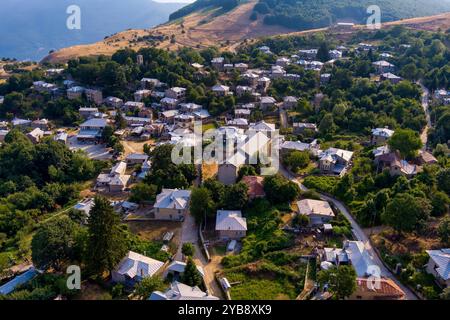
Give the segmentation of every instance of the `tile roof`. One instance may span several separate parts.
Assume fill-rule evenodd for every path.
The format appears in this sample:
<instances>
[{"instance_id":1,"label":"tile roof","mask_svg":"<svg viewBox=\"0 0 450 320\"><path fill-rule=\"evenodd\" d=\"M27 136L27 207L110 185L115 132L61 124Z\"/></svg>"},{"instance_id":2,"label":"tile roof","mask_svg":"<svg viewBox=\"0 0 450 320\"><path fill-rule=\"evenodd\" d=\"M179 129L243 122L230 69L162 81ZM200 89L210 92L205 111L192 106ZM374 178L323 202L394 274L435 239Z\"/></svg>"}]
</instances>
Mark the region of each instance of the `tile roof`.
<instances>
[{"instance_id":1,"label":"tile roof","mask_svg":"<svg viewBox=\"0 0 450 320\"><path fill-rule=\"evenodd\" d=\"M245 183L248 187L248 192L249 196L254 197L261 197L265 196L264 186L263 184L264 178L259 176L244 176L241 181L241 182Z\"/></svg>"},{"instance_id":2,"label":"tile roof","mask_svg":"<svg viewBox=\"0 0 450 320\"><path fill-rule=\"evenodd\" d=\"M375 280L376 281L366 278L357 278L357 289L358 293L363 292L375 292L384 296L393 297L399 299L405 299L405 292L391 279L382 278Z\"/></svg>"}]
</instances>

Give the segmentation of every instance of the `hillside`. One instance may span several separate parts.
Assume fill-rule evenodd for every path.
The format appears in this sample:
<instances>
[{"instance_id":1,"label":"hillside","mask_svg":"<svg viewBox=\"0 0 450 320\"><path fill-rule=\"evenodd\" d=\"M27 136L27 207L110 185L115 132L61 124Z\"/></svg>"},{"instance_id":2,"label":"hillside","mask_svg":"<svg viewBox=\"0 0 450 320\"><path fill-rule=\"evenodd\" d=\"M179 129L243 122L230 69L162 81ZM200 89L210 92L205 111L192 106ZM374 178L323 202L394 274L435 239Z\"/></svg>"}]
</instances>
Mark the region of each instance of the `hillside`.
<instances>
[{"instance_id":1,"label":"hillside","mask_svg":"<svg viewBox=\"0 0 450 320\"><path fill-rule=\"evenodd\" d=\"M291 28L275 25L268 25L264 23L264 19L261 15L255 20L250 19L254 7L259 0L250 0L224 13L220 7L211 7L196 11L182 18L177 19L151 29L129 30L121 32L96 43L66 48L53 53L47 57L45 61L59 62L83 55L97 55L101 54L110 55L121 48L129 47L136 49L150 45L170 50L175 50L180 47L185 46L200 48L215 46L225 49L232 50L244 40L267 36L294 33L299 33ZM430 30L449 29L450 13L433 16L409 19L386 23L383 25L402 24L417 29ZM322 27L317 30L313 29L300 32L305 33L325 30Z\"/></svg>"},{"instance_id":2,"label":"hillside","mask_svg":"<svg viewBox=\"0 0 450 320\"><path fill-rule=\"evenodd\" d=\"M254 9L254 16L259 16L263 18L265 24L272 25L278 25L298 30L326 27L338 21L350 21L359 24L364 24L370 15L367 11L368 6L377 5L380 9L382 22L387 22L397 20L424 16L428 16L450 11L450 0L259 0Z\"/></svg>"},{"instance_id":3,"label":"hillside","mask_svg":"<svg viewBox=\"0 0 450 320\"><path fill-rule=\"evenodd\" d=\"M293 30L282 27L265 25L262 20L250 21L250 15L257 0L251 0L223 14L218 14L219 8L211 8L195 12L181 19L174 20L151 29L129 30L121 32L96 43L65 48L49 55L43 60L56 62L63 61L82 55L112 54L120 48L129 47L136 49L150 45L162 48L173 50L183 46L197 47L220 46L228 48L246 39L275 35L291 32Z\"/></svg>"}]
</instances>

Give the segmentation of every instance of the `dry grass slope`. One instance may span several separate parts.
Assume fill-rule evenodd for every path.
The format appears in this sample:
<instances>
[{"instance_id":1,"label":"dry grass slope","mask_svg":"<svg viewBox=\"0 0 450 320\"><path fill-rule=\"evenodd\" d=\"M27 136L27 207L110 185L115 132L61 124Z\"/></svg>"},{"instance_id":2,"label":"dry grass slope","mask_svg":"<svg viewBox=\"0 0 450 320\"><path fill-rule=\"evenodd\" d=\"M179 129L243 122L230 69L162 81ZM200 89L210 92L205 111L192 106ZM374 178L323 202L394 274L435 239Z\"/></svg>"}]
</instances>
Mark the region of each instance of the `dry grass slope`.
<instances>
[{"instance_id":1,"label":"dry grass slope","mask_svg":"<svg viewBox=\"0 0 450 320\"><path fill-rule=\"evenodd\" d=\"M46 57L43 61L64 62L79 56L111 55L119 49L129 47L135 49L148 46L148 42L138 39L147 36L166 36L165 40L156 42L154 46L172 51L184 46L199 48L203 48L211 46L217 46L224 50L233 50L246 39L254 39L265 36L284 35L298 35L324 31L326 28L296 32L282 27L264 25L261 18L255 21L249 20L253 7L258 0L250 0L224 15L215 16L215 10L197 12L178 20L145 30L128 30L114 35L96 43L65 48L55 52ZM446 30L450 28L450 13L433 16L401 20L382 24L383 26L402 25L415 29L435 31L440 30ZM358 29L364 27L359 25Z\"/></svg>"}]
</instances>

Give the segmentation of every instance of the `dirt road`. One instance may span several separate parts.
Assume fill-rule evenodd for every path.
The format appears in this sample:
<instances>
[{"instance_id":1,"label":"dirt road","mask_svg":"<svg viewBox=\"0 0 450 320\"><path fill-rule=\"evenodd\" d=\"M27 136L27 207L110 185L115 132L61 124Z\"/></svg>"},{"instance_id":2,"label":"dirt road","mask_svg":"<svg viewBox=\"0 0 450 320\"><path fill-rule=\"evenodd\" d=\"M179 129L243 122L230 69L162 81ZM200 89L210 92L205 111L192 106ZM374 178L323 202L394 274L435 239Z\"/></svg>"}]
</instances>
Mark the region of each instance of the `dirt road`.
<instances>
[{"instance_id":1,"label":"dirt road","mask_svg":"<svg viewBox=\"0 0 450 320\"><path fill-rule=\"evenodd\" d=\"M181 234L181 239L180 243L175 259L181 262L183 257L181 251L183 243L192 243L195 247L195 251L194 262L203 268L205 273L204 280L205 284L210 295L216 296L221 299L224 299L222 292L219 286L215 280L215 273L218 269L220 264L220 260L213 258L211 262L208 262L205 258L199 245L198 227L192 215L187 214L183 223Z\"/></svg>"}]
</instances>

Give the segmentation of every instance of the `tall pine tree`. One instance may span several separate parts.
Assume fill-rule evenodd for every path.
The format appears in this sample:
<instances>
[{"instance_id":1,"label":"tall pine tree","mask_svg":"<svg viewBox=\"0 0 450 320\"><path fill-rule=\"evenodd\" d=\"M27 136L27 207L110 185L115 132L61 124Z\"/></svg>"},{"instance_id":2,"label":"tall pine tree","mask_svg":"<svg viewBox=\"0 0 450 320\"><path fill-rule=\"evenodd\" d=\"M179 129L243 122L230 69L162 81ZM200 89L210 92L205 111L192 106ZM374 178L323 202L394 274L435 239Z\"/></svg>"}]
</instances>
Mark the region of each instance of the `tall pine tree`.
<instances>
[{"instance_id":1,"label":"tall pine tree","mask_svg":"<svg viewBox=\"0 0 450 320\"><path fill-rule=\"evenodd\" d=\"M318 50L317 55L317 59L322 62L326 62L330 60L329 49L327 42L323 41L325 42L322 42Z\"/></svg>"},{"instance_id":2,"label":"tall pine tree","mask_svg":"<svg viewBox=\"0 0 450 320\"><path fill-rule=\"evenodd\" d=\"M115 213L108 199L101 197L96 197L94 205L90 212L90 216L88 220L88 240L86 262L88 270L91 274L98 275L102 274L106 270L111 271L124 256L127 250L126 245L125 234L121 227L119 216Z\"/></svg>"},{"instance_id":3,"label":"tall pine tree","mask_svg":"<svg viewBox=\"0 0 450 320\"><path fill-rule=\"evenodd\" d=\"M182 283L183 283L190 286L199 286L203 283L202 277L195 264L192 258L193 257L189 257L182 278Z\"/></svg>"}]
</instances>

